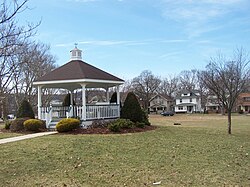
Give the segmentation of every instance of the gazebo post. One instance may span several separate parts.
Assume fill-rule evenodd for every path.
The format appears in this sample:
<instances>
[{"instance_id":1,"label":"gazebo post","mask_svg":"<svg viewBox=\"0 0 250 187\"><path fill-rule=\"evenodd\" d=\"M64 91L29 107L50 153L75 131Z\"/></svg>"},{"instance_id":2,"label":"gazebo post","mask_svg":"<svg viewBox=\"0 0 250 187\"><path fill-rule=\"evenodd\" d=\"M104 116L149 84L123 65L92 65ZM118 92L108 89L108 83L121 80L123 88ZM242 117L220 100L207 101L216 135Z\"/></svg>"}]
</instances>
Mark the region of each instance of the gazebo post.
<instances>
[{"instance_id":1,"label":"gazebo post","mask_svg":"<svg viewBox=\"0 0 250 187\"><path fill-rule=\"evenodd\" d=\"M38 119L41 119L41 111L42 103L41 96L42 86L39 85L38 88L38 106L37 104L38 108Z\"/></svg>"},{"instance_id":2,"label":"gazebo post","mask_svg":"<svg viewBox=\"0 0 250 187\"><path fill-rule=\"evenodd\" d=\"M119 108L118 111L118 117L120 117L120 95L119 86L120 85L116 86L117 96L117 103Z\"/></svg>"},{"instance_id":3,"label":"gazebo post","mask_svg":"<svg viewBox=\"0 0 250 187\"><path fill-rule=\"evenodd\" d=\"M85 95L86 84L81 84L82 88L82 120L86 121L86 93Z\"/></svg>"},{"instance_id":4,"label":"gazebo post","mask_svg":"<svg viewBox=\"0 0 250 187\"><path fill-rule=\"evenodd\" d=\"M70 105L73 106L73 90L70 90Z\"/></svg>"},{"instance_id":5,"label":"gazebo post","mask_svg":"<svg viewBox=\"0 0 250 187\"><path fill-rule=\"evenodd\" d=\"M107 87L106 90L106 102L109 102L109 87Z\"/></svg>"}]
</instances>

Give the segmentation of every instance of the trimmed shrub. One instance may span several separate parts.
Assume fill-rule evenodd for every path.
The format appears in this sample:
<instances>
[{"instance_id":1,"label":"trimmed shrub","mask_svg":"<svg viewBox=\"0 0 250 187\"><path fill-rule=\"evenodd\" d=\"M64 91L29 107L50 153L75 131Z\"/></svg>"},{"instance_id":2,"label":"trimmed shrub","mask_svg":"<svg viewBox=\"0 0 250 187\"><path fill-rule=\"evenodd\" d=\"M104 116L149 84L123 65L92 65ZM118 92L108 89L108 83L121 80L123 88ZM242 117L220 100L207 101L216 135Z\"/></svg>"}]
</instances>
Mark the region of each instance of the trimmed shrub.
<instances>
[{"instance_id":1,"label":"trimmed shrub","mask_svg":"<svg viewBox=\"0 0 250 187\"><path fill-rule=\"evenodd\" d=\"M56 130L59 132L66 132L71 131L80 127L80 120L72 118L65 118L67 119L63 119L56 124Z\"/></svg>"},{"instance_id":2,"label":"trimmed shrub","mask_svg":"<svg viewBox=\"0 0 250 187\"><path fill-rule=\"evenodd\" d=\"M34 119L35 117L33 110L29 102L25 99L21 102L21 103L18 109L17 114L17 118L24 118L26 117Z\"/></svg>"},{"instance_id":3,"label":"trimmed shrub","mask_svg":"<svg viewBox=\"0 0 250 187\"><path fill-rule=\"evenodd\" d=\"M10 126L10 130L15 132L16 131L20 131L24 130L24 126L23 123L30 118L18 118L12 121Z\"/></svg>"},{"instance_id":4,"label":"trimmed shrub","mask_svg":"<svg viewBox=\"0 0 250 187\"><path fill-rule=\"evenodd\" d=\"M110 102L111 103L117 103L117 92L114 92L111 97Z\"/></svg>"},{"instance_id":5,"label":"trimmed shrub","mask_svg":"<svg viewBox=\"0 0 250 187\"><path fill-rule=\"evenodd\" d=\"M10 129L11 121L7 120L5 122L5 127L4 127L6 130Z\"/></svg>"},{"instance_id":6,"label":"trimmed shrub","mask_svg":"<svg viewBox=\"0 0 250 187\"><path fill-rule=\"evenodd\" d=\"M111 131L115 132L119 132L122 129L129 129L134 127L134 123L131 120L127 119L118 119L114 121L108 125L108 129Z\"/></svg>"},{"instance_id":7,"label":"trimmed shrub","mask_svg":"<svg viewBox=\"0 0 250 187\"><path fill-rule=\"evenodd\" d=\"M65 97L63 102L62 105L63 106L70 106L71 104L71 95L69 92ZM75 105L75 101L73 99L73 105Z\"/></svg>"},{"instance_id":8,"label":"trimmed shrub","mask_svg":"<svg viewBox=\"0 0 250 187\"><path fill-rule=\"evenodd\" d=\"M129 92L125 100L124 105L121 110L121 118L125 119L129 119L134 122L142 122L143 117L142 114L142 110L138 101L137 98L133 92Z\"/></svg>"},{"instance_id":9,"label":"trimmed shrub","mask_svg":"<svg viewBox=\"0 0 250 187\"><path fill-rule=\"evenodd\" d=\"M151 125L148 119L148 112L146 110L142 110L142 121L140 122L144 123L144 125L150 126Z\"/></svg>"},{"instance_id":10,"label":"trimmed shrub","mask_svg":"<svg viewBox=\"0 0 250 187\"><path fill-rule=\"evenodd\" d=\"M26 120L23 124L25 129L29 131L33 131L36 132L40 131L41 128L43 128L44 122L40 120L36 119L28 119L30 120Z\"/></svg>"}]
</instances>

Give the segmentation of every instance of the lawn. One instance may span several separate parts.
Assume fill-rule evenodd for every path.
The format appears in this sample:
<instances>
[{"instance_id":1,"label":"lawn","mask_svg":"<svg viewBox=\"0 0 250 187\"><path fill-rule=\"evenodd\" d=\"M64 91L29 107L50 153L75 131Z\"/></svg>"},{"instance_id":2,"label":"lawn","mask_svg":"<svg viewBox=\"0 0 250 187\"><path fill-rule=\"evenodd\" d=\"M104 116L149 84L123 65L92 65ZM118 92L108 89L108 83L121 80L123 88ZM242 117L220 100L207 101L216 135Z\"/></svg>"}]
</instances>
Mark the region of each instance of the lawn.
<instances>
[{"instance_id":1,"label":"lawn","mask_svg":"<svg viewBox=\"0 0 250 187\"><path fill-rule=\"evenodd\" d=\"M118 186L155 186L151 183L161 181L161 186L250 186L250 116L233 116L233 124L232 135L227 135L226 120L225 116L215 115L176 115L172 117L150 116L151 123L158 126L157 130L140 133L131 134L89 135L54 135L31 139L23 141L0 145L1 154L0 161L0 186ZM181 126L174 126L175 121L181 123Z\"/></svg>"},{"instance_id":2,"label":"lawn","mask_svg":"<svg viewBox=\"0 0 250 187\"><path fill-rule=\"evenodd\" d=\"M5 126L3 122L0 122L0 139L12 137L23 135L24 134L19 133L15 133L1 132L2 129L4 129L4 125Z\"/></svg>"}]
</instances>

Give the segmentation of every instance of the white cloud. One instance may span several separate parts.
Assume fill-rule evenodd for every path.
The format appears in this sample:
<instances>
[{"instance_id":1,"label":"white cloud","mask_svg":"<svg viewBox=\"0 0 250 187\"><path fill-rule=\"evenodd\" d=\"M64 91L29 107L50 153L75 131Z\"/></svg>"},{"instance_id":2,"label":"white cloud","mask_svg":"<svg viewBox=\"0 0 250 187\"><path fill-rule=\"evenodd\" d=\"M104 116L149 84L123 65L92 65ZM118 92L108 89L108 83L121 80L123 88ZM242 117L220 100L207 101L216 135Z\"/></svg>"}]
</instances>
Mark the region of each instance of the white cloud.
<instances>
[{"instance_id":1,"label":"white cloud","mask_svg":"<svg viewBox=\"0 0 250 187\"><path fill-rule=\"evenodd\" d=\"M247 3L247 0L198 0L200 1L194 0L174 0L176 1L168 0L161 0L161 6L162 14L164 18L173 20L183 25L184 26L184 30L190 38L199 36L204 33L219 29L223 26L216 24L217 20L224 17L233 12L243 8L244 10L244 4Z\"/></svg>"},{"instance_id":2,"label":"white cloud","mask_svg":"<svg viewBox=\"0 0 250 187\"><path fill-rule=\"evenodd\" d=\"M121 45L127 46L138 45L147 45L157 43L176 43L185 42L188 40L168 40L157 39L153 40L143 40L139 41L127 40L97 40L81 41L76 43L86 45L102 46L106 46ZM72 43L65 43L57 44L54 46L58 47L62 47L73 46L74 42L70 42Z\"/></svg>"}]
</instances>

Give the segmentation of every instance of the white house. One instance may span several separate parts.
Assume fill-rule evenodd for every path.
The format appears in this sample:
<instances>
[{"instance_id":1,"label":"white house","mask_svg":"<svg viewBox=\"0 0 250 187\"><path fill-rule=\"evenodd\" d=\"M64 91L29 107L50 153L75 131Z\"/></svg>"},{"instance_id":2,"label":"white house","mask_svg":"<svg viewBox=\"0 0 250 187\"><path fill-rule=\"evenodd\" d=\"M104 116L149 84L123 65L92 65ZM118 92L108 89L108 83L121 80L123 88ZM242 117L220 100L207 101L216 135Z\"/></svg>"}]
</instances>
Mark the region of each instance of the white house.
<instances>
[{"instance_id":1,"label":"white house","mask_svg":"<svg viewBox=\"0 0 250 187\"><path fill-rule=\"evenodd\" d=\"M173 109L173 99L170 97L166 95L158 94L157 94L149 100L149 109L150 113L155 112L157 114L158 114L164 111L172 111Z\"/></svg>"},{"instance_id":2,"label":"white house","mask_svg":"<svg viewBox=\"0 0 250 187\"><path fill-rule=\"evenodd\" d=\"M178 113L191 113L202 112L201 103L201 99L200 95L197 91L191 90L193 91L183 90L176 98L175 112Z\"/></svg>"}]
</instances>

